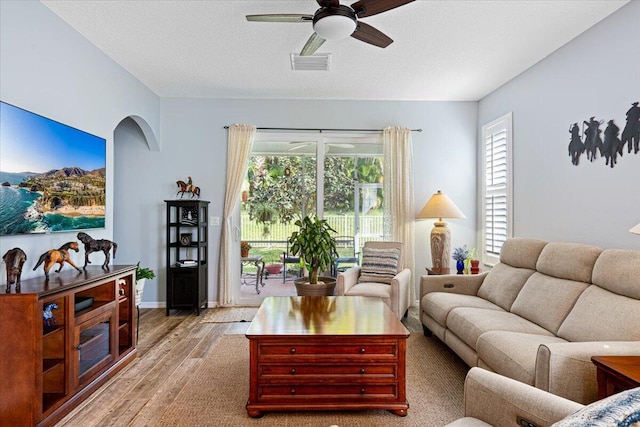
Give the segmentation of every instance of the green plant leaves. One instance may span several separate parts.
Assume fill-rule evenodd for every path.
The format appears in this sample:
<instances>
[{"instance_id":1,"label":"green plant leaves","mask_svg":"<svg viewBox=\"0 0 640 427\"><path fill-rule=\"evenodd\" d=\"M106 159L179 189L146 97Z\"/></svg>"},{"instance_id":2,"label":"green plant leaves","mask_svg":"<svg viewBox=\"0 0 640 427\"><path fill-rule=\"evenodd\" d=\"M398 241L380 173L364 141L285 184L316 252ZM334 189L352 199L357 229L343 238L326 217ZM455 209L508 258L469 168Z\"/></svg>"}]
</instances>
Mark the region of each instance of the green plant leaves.
<instances>
[{"instance_id":1,"label":"green plant leaves","mask_svg":"<svg viewBox=\"0 0 640 427\"><path fill-rule=\"evenodd\" d=\"M318 272L326 270L332 263L337 254L335 239L331 233L337 233L326 221L319 218L315 215L310 215L300 220L295 221L295 225L299 227L299 231L294 231L289 239L289 243L292 245L291 252L295 255L300 256L301 262L301 266L308 269L310 273L310 283L314 284L317 283Z\"/></svg>"}]
</instances>

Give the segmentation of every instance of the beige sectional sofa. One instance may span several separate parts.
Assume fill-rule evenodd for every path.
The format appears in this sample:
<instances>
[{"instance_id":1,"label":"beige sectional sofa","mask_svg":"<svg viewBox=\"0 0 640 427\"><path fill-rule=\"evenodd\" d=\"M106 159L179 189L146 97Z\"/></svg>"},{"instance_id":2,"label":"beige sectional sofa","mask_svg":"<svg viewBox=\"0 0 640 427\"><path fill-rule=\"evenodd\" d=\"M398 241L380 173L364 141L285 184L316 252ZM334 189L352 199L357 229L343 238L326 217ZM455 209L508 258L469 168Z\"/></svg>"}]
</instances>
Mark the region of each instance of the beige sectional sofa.
<instances>
[{"instance_id":1,"label":"beige sectional sofa","mask_svg":"<svg viewBox=\"0 0 640 427\"><path fill-rule=\"evenodd\" d=\"M597 400L596 369L589 359L593 355L640 355L640 251L613 249L603 250L594 246L557 242L549 243L532 239L517 238L506 241L501 251L500 262L490 272L477 275L459 275L425 276L421 277L420 316L426 335L434 334L451 348L470 366L478 366L577 402L587 404Z\"/></svg>"}]
</instances>

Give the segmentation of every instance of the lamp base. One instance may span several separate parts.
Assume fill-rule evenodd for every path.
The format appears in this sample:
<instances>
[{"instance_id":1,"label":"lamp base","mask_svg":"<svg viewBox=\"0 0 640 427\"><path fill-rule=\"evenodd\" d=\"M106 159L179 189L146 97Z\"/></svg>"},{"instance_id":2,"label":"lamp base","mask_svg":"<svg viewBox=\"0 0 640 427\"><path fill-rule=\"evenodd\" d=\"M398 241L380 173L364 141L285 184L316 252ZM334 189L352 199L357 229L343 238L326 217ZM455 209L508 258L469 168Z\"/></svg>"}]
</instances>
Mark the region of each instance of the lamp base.
<instances>
[{"instance_id":1,"label":"lamp base","mask_svg":"<svg viewBox=\"0 0 640 427\"><path fill-rule=\"evenodd\" d=\"M451 247L450 231L445 222L435 222L430 236L432 261L433 271L448 271L450 267Z\"/></svg>"}]
</instances>

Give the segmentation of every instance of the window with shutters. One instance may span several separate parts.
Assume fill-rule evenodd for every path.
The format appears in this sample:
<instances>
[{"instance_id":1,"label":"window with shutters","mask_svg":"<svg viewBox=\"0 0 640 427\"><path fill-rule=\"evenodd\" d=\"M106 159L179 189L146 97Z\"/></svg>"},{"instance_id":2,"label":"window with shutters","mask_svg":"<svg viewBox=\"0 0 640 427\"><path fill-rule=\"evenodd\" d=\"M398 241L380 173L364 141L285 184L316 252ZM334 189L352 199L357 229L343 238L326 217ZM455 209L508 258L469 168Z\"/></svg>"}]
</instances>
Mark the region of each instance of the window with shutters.
<instances>
[{"instance_id":1,"label":"window with shutters","mask_svg":"<svg viewBox=\"0 0 640 427\"><path fill-rule=\"evenodd\" d=\"M501 248L506 239L512 236L512 155L512 114L510 113L482 127L483 174L482 179L482 224L481 231L483 264L492 265L498 263Z\"/></svg>"}]
</instances>

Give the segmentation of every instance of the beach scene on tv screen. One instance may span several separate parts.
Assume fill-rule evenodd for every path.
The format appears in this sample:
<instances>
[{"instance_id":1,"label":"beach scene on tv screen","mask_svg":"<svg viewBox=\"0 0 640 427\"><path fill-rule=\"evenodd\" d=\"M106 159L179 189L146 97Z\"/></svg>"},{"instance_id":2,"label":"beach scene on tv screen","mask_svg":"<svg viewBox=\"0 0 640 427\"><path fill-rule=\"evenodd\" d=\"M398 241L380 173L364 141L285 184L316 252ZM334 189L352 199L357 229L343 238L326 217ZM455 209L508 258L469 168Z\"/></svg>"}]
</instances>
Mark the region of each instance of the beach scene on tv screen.
<instances>
[{"instance_id":1,"label":"beach scene on tv screen","mask_svg":"<svg viewBox=\"0 0 640 427\"><path fill-rule=\"evenodd\" d=\"M99 228L105 228L106 172L106 143L104 139L0 101L0 235L43 233Z\"/></svg>"}]
</instances>

